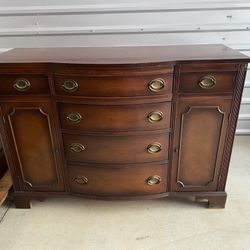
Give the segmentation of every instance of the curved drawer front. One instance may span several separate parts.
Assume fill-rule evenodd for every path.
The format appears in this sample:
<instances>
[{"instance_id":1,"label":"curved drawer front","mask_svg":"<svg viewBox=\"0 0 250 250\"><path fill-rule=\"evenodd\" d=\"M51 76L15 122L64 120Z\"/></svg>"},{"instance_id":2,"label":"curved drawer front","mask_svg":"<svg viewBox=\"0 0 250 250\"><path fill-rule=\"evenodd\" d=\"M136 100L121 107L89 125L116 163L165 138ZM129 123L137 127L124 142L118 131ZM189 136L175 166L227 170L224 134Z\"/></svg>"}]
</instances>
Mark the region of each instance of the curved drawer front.
<instances>
[{"instance_id":1,"label":"curved drawer front","mask_svg":"<svg viewBox=\"0 0 250 250\"><path fill-rule=\"evenodd\" d=\"M48 77L43 75L0 75L0 95L48 95L50 94L50 90L49 86Z\"/></svg>"},{"instance_id":2,"label":"curved drawer front","mask_svg":"<svg viewBox=\"0 0 250 250\"><path fill-rule=\"evenodd\" d=\"M55 85L55 90L58 95L83 96L90 97L123 97L164 95L172 93L172 75L163 75L129 76L90 76L86 77L82 76L66 75L57 75L54 77Z\"/></svg>"},{"instance_id":3,"label":"curved drawer front","mask_svg":"<svg viewBox=\"0 0 250 250\"><path fill-rule=\"evenodd\" d=\"M167 174L167 164L155 164L148 166L141 166L137 165L133 167L125 168L103 168L83 166L68 166L69 177L68 175L69 181L70 191L74 193L79 193L97 195L131 195L133 196L141 194L161 193L166 192Z\"/></svg>"},{"instance_id":4,"label":"curved drawer front","mask_svg":"<svg viewBox=\"0 0 250 250\"><path fill-rule=\"evenodd\" d=\"M211 71L213 72L199 72L181 73L180 76L179 92L182 93L198 93L202 94L215 93L232 93L234 89L236 76L236 72L215 72Z\"/></svg>"},{"instance_id":5,"label":"curved drawer front","mask_svg":"<svg viewBox=\"0 0 250 250\"><path fill-rule=\"evenodd\" d=\"M89 105L67 104L63 103L59 104L59 113L62 129L78 131L123 131L168 129L170 125L171 102L165 102L163 103L152 104L134 105Z\"/></svg>"},{"instance_id":6,"label":"curved drawer front","mask_svg":"<svg viewBox=\"0 0 250 250\"><path fill-rule=\"evenodd\" d=\"M85 163L85 162L108 163L136 163L160 161L166 161L168 158L168 151L169 137L168 133L160 133L162 134L127 136L100 136L84 135L84 136L69 134L63 134L64 147L65 155L68 162L80 162Z\"/></svg>"}]
</instances>

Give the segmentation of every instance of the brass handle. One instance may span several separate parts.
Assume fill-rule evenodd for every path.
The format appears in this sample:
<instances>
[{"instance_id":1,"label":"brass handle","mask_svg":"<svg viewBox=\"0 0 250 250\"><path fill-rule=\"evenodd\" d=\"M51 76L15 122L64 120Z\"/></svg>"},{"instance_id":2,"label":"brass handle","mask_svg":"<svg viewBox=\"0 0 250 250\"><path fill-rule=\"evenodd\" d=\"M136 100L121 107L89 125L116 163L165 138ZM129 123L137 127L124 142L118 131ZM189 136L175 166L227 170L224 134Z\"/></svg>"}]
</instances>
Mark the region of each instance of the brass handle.
<instances>
[{"instance_id":1,"label":"brass handle","mask_svg":"<svg viewBox=\"0 0 250 250\"><path fill-rule=\"evenodd\" d=\"M162 149L162 145L160 143L156 142L154 143L152 143L148 145L147 149L148 153L153 153L151 154L156 153L157 153L161 151Z\"/></svg>"},{"instance_id":2,"label":"brass handle","mask_svg":"<svg viewBox=\"0 0 250 250\"><path fill-rule=\"evenodd\" d=\"M71 122L76 123L80 123L81 119L82 119L81 115L77 112L73 112L73 113L68 114L67 119Z\"/></svg>"},{"instance_id":3,"label":"brass handle","mask_svg":"<svg viewBox=\"0 0 250 250\"><path fill-rule=\"evenodd\" d=\"M70 146L70 148L71 152L75 153L79 153L85 150L86 149L85 146L79 143L72 143Z\"/></svg>"},{"instance_id":4,"label":"brass handle","mask_svg":"<svg viewBox=\"0 0 250 250\"><path fill-rule=\"evenodd\" d=\"M27 79L21 78L17 79L14 82L13 87L18 91L23 92L28 90L31 86L30 82Z\"/></svg>"},{"instance_id":5,"label":"brass handle","mask_svg":"<svg viewBox=\"0 0 250 250\"><path fill-rule=\"evenodd\" d=\"M150 90L154 92L158 92L162 90L163 90L163 89L165 86L165 81L163 79L157 78L159 79L154 79L149 82L148 86Z\"/></svg>"},{"instance_id":6,"label":"brass handle","mask_svg":"<svg viewBox=\"0 0 250 250\"><path fill-rule=\"evenodd\" d=\"M151 186L157 184L159 184L161 181L161 177L157 175L153 175L155 176L150 176L147 180L147 184Z\"/></svg>"},{"instance_id":7,"label":"brass handle","mask_svg":"<svg viewBox=\"0 0 250 250\"><path fill-rule=\"evenodd\" d=\"M150 112L148 115L148 117L147 117L149 122L154 123L160 122L163 118L163 113L160 111L152 111L154 112Z\"/></svg>"},{"instance_id":8,"label":"brass handle","mask_svg":"<svg viewBox=\"0 0 250 250\"><path fill-rule=\"evenodd\" d=\"M204 77L200 78L198 83L201 88L206 89L210 89L214 87L216 83L216 79L215 77L210 75L205 75L207 76L202 76Z\"/></svg>"},{"instance_id":9,"label":"brass handle","mask_svg":"<svg viewBox=\"0 0 250 250\"><path fill-rule=\"evenodd\" d=\"M88 178L84 176L76 176L74 179L75 182L81 185L84 185L88 183Z\"/></svg>"},{"instance_id":10,"label":"brass handle","mask_svg":"<svg viewBox=\"0 0 250 250\"><path fill-rule=\"evenodd\" d=\"M63 86L61 86L64 91L69 92L75 92L78 88L78 83L74 80L65 80L62 85Z\"/></svg>"}]
</instances>

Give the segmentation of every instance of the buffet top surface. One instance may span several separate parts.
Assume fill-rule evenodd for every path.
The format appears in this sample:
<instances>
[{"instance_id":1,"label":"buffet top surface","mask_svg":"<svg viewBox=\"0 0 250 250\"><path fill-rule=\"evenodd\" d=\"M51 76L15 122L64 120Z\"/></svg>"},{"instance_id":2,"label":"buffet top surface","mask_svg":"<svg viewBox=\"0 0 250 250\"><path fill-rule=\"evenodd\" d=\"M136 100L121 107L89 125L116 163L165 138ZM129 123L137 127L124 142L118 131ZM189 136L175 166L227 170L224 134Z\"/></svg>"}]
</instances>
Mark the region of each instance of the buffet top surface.
<instances>
[{"instance_id":1,"label":"buffet top surface","mask_svg":"<svg viewBox=\"0 0 250 250\"><path fill-rule=\"evenodd\" d=\"M0 54L0 63L63 63L86 64L130 64L139 63L170 62L207 61L222 61L227 59L244 61L248 62L250 59L245 55L226 46L217 44L218 45L188 45L166 46L115 47L74 47L40 48L23 48L13 49Z\"/></svg>"}]
</instances>

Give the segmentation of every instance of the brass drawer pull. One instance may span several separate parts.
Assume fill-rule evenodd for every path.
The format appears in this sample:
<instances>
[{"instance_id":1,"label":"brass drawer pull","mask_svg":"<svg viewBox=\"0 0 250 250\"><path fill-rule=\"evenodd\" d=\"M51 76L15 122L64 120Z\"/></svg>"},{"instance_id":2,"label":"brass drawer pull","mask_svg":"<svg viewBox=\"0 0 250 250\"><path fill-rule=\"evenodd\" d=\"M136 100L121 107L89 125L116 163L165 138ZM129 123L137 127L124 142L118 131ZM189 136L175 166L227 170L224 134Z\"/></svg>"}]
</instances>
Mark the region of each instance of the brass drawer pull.
<instances>
[{"instance_id":1,"label":"brass drawer pull","mask_svg":"<svg viewBox=\"0 0 250 250\"><path fill-rule=\"evenodd\" d=\"M69 92L75 92L78 88L78 83L74 80L65 80L61 86L64 91Z\"/></svg>"},{"instance_id":2,"label":"brass drawer pull","mask_svg":"<svg viewBox=\"0 0 250 250\"><path fill-rule=\"evenodd\" d=\"M147 118L149 122L154 123L160 122L163 118L163 113L160 111L154 111L149 113Z\"/></svg>"},{"instance_id":3,"label":"brass drawer pull","mask_svg":"<svg viewBox=\"0 0 250 250\"><path fill-rule=\"evenodd\" d=\"M68 120L73 123L80 123L81 119L82 119L81 115L77 112L73 112L73 113L68 114L67 119Z\"/></svg>"},{"instance_id":4,"label":"brass drawer pull","mask_svg":"<svg viewBox=\"0 0 250 250\"><path fill-rule=\"evenodd\" d=\"M150 90L154 92L158 92L162 90L163 90L163 89L165 86L165 81L163 79L157 78L159 79L154 79L149 82L148 86Z\"/></svg>"},{"instance_id":5,"label":"brass drawer pull","mask_svg":"<svg viewBox=\"0 0 250 250\"><path fill-rule=\"evenodd\" d=\"M147 149L148 153L152 153L151 154L160 152L162 149L162 145L160 143L156 142L154 143L152 143L148 145Z\"/></svg>"},{"instance_id":6,"label":"brass drawer pull","mask_svg":"<svg viewBox=\"0 0 250 250\"><path fill-rule=\"evenodd\" d=\"M216 78L214 76L208 75L203 76L202 78L200 78L198 83L201 88L206 89L210 89L214 87L216 83Z\"/></svg>"},{"instance_id":7,"label":"brass drawer pull","mask_svg":"<svg viewBox=\"0 0 250 250\"><path fill-rule=\"evenodd\" d=\"M19 78L15 80L13 86L17 91L24 92L28 90L31 86L30 82L26 79L22 78Z\"/></svg>"},{"instance_id":8,"label":"brass drawer pull","mask_svg":"<svg viewBox=\"0 0 250 250\"><path fill-rule=\"evenodd\" d=\"M74 180L77 184L84 185L88 183L88 178L84 176L76 176L74 179Z\"/></svg>"},{"instance_id":9,"label":"brass drawer pull","mask_svg":"<svg viewBox=\"0 0 250 250\"><path fill-rule=\"evenodd\" d=\"M147 180L147 184L151 186L157 184L159 184L161 181L161 177L157 175L153 175L155 176L150 176Z\"/></svg>"},{"instance_id":10,"label":"brass drawer pull","mask_svg":"<svg viewBox=\"0 0 250 250\"><path fill-rule=\"evenodd\" d=\"M85 146L79 143L72 143L70 146L70 148L71 152L75 153L79 153L85 150L86 149Z\"/></svg>"}]
</instances>

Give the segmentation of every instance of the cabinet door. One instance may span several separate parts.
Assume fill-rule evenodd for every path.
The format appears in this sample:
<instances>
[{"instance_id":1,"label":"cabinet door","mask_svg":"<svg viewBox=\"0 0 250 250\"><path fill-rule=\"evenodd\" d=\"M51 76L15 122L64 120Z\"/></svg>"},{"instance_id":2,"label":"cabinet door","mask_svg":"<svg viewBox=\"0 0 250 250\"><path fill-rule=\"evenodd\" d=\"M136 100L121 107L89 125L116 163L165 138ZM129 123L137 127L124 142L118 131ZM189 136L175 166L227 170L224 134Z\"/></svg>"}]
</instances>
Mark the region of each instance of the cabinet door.
<instances>
[{"instance_id":1,"label":"cabinet door","mask_svg":"<svg viewBox=\"0 0 250 250\"><path fill-rule=\"evenodd\" d=\"M18 184L14 186L21 190L52 191L59 191L64 189L62 177L62 164L60 164L60 160L58 144L56 133L56 127L51 104L48 100L47 102L22 103L17 102L11 103L2 103L1 107L5 122L4 123L6 135L5 137L8 143L9 155L6 156L12 158L8 160L11 164L10 168L14 174L15 179L17 176Z\"/></svg>"},{"instance_id":2,"label":"cabinet door","mask_svg":"<svg viewBox=\"0 0 250 250\"><path fill-rule=\"evenodd\" d=\"M175 123L173 149L172 172L172 191L209 191L216 190L217 186L224 145L225 144L226 132L228 125L228 121L231 103L231 99L215 98L200 98L195 97L191 98L180 98L177 104L176 119Z\"/></svg>"}]
</instances>

